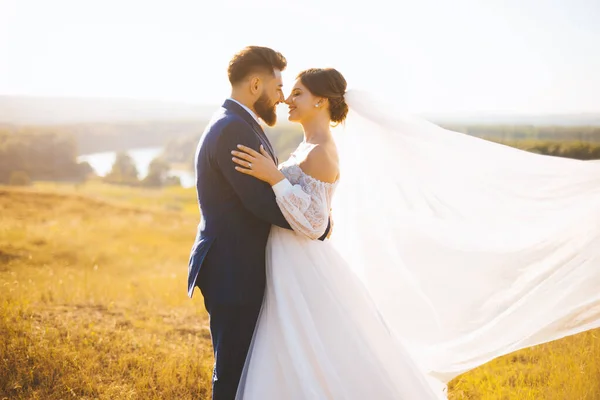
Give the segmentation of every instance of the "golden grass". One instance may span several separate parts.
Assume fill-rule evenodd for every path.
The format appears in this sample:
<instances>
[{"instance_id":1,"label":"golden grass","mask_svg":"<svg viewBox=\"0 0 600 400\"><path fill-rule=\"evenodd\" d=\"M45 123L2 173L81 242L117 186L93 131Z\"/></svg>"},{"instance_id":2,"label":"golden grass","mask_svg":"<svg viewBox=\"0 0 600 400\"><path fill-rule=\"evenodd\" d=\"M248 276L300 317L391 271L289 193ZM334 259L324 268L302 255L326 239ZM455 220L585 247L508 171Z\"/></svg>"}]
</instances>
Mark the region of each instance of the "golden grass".
<instances>
[{"instance_id":1,"label":"golden grass","mask_svg":"<svg viewBox=\"0 0 600 400\"><path fill-rule=\"evenodd\" d=\"M535 347L518 351L492 361L453 380L449 386L451 400L468 399L499 400L600 400L600 330L593 330Z\"/></svg>"},{"instance_id":2,"label":"golden grass","mask_svg":"<svg viewBox=\"0 0 600 400\"><path fill-rule=\"evenodd\" d=\"M41 183L30 189L0 189L0 399L209 399L212 355L206 315L199 292L192 301L186 297L187 259L199 218L193 190L176 188L158 190L136 189L93 183L80 186ZM593 331L505 356L457 378L450 385L450 399L539 399L600 400L600 331Z\"/></svg>"},{"instance_id":3,"label":"golden grass","mask_svg":"<svg viewBox=\"0 0 600 400\"><path fill-rule=\"evenodd\" d=\"M212 353L206 315L199 295L192 301L187 296L187 256L194 237L197 218L172 212L149 211L112 205L85 197L0 189L0 336L0 397L46 399L82 398L87 399L195 399L208 397L212 360Z\"/></svg>"},{"instance_id":4,"label":"golden grass","mask_svg":"<svg viewBox=\"0 0 600 400\"><path fill-rule=\"evenodd\" d=\"M147 209L155 211L173 211L191 215L196 225L199 212L196 197L195 188L184 188L175 186L163 188L140 188L109 184L94 180L78 185L57 183L51 182L37 182L34 187L25 190L39 192L83 195L89 198L95 199L114 204Z\"/></svg>"}]
</instances>

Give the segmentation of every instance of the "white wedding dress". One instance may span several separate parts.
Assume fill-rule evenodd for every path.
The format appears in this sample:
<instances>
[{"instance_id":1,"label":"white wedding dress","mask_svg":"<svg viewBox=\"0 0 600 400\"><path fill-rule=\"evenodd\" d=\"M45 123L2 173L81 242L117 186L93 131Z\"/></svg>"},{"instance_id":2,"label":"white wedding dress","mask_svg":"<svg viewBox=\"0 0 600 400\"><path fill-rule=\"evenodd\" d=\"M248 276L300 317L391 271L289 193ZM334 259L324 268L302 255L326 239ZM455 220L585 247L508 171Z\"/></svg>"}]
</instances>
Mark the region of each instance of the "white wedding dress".
<instances>
[{"instance_id":1,"label":"white wedding dress","mask_svg":"<svg viewBox=\"0 0 600 400\"><path fill-rule=\"evenodd\" d=\"M441 386L434 391L432 382L412 359L399 339L390 332L362 283L329 241L314 240L322 235L327 226L332 199L337 183L332 184L319 181L304 173L293 156L279 167L293 187L285 196L277 198L278 204L294 231L273 227L267 245L267 280L265 298L236 398L245 400L394 399L446 399Z\"/></svg>"},{"instance_id":2,"label":"white wedding dress","mask_svg":"<svg viewBox=\"0 0 600 400\"><path fill-rule=\"evenodd\" d=\"M510 352L600 327L600 163L537 155L447 130L428 122L405 116L393 103L356 90L345 94L350 111L346 125L335 132L343 178L336 184L322 183L303 173L292 156L281 168L295 188L277 201L295 232L273 227L267 248L267 286L263 308L240 383L238 399L262 400L297 399L445 399L445 384L462 373ZM331 206L335 223L332 239L323 242L314 240L324 231Z\"/></svg>"}]
</instances>

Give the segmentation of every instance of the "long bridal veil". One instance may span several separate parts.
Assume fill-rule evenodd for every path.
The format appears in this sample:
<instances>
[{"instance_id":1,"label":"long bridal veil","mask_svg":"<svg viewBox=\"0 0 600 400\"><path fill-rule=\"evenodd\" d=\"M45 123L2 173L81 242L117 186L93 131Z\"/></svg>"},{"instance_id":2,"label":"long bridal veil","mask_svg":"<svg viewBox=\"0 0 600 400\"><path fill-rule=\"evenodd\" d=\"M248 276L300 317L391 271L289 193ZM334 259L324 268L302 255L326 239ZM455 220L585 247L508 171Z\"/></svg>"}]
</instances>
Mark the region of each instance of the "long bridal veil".
<instances>
[{"instance_id":1,"label":"long bridal veil","mask_svg":"<svg viewBox=\"0 0 600 400\"><path fill-rule=\"evenodd\" d=\"M600 163L595 163L533 154L445 129L423 120L402 115L392 102L381 101L364 92L350 91L345 95L351 111L346 124L335 132L340 154L342 177L333 204L334 231L332 242L364 282L390 329L407 344L415 359L437 380L445 382L494 358L522 348L553 340L600 326Z\"/></svg>"}]
</instances>

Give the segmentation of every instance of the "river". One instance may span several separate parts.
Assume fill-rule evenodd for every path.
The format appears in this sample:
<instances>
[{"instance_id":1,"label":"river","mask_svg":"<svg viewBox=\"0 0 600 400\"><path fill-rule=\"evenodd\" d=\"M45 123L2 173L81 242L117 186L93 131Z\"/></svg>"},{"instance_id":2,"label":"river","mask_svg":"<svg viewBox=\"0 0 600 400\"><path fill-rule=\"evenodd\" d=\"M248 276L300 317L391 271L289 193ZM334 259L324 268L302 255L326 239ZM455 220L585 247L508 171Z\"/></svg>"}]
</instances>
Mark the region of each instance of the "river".
<instances>
[{"instance_id":1,"label":"river","mask_svg":"<svg viewBox=\"0 0 600 400\"><path fill-rule=\"evenodd\" d=\"M87 161L94 170L98 176L104 176L110 172L116 157L116 152L112 151L103 152L81 155L76 159L80 162ZM150 162L162 152L163 147L147 147L128 150L127 152L131 157L135 164L139 174L140 179L147 175ZM183 187L195 187L195 176L193 171L183 170L171 170L170 175L179 177Z\"/></svg>"}]
</instances>

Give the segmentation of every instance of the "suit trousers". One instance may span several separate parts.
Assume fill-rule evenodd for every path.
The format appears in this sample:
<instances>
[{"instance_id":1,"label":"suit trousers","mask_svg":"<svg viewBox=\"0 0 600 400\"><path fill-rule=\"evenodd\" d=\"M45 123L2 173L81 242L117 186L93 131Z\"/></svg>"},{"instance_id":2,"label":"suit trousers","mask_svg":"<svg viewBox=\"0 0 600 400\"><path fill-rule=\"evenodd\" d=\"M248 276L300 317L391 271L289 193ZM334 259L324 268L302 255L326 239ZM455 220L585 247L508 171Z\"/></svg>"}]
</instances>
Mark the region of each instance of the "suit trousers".
<instances>
[{"instance_id":1,"label":"suit trousers","mask_svg":"<svg viewBox=\"0 0 600 400\"><path fill-rule=\"evenodd\" d=\"M210 251L206 258L206 262L200 272L200 288L203 294L205 307L209 314L211 335L215 361L212 380L212 400L234 400L241 375L254 332L261 308L263 296L258 296L252 301L242 303L232 302L224 302L216 296L212 297L210 291L201 289L211 287L210 274L210 269L217 267L212 261L213 255Z\"/></svg>"},{"instance_id":2,"label":"suit trousers","mask_svg":"<svg viewBox=\"0 0 600 400\"><path fill-rule=\"evenodd\" d=\"M234 400L241 375L259 314L261 305L244 305L221 304L212 306L209 311L210 317L210 327L215 359L212 382L213 400Z\"/></svg>"}]
</instances>

